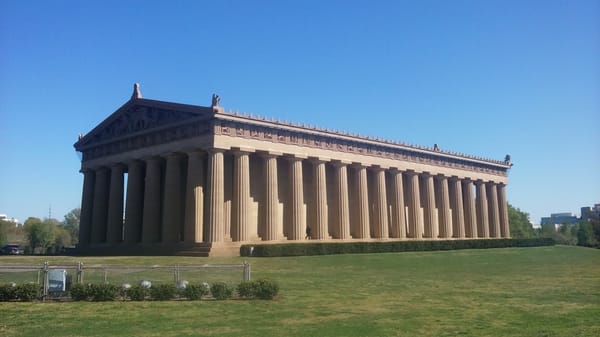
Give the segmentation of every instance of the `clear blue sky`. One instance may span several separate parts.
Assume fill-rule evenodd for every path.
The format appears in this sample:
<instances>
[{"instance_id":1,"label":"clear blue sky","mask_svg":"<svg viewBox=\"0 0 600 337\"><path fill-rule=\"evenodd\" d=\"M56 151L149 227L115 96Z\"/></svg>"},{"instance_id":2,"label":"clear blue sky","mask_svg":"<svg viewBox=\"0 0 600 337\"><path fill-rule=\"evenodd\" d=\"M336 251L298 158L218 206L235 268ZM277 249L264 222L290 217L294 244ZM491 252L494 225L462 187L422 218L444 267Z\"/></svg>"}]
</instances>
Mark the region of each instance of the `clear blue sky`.
<instances>
[{"instance_id":1,"label":"clear blue sky","mask_svg":"<svg viewBox=\"0 0 600 337\"><path fill-rule=\"evenodd\" d=\"M440 148L498 159L509 153L514 163L509 175L508 202L531 214L533 223L552 212L579 212L579 207L600 203L600 1L241 1L0 1L0 211L23 221L29 216L46 217L51 204L53 217L59 218L80 204L82 179L79 159L72 146L79 133L86 133L130 98L133 82L140 82L144 97L207 106L212 93L219 93L223 107L429 146L438 143Z\"/></svg>"}]
</instances>

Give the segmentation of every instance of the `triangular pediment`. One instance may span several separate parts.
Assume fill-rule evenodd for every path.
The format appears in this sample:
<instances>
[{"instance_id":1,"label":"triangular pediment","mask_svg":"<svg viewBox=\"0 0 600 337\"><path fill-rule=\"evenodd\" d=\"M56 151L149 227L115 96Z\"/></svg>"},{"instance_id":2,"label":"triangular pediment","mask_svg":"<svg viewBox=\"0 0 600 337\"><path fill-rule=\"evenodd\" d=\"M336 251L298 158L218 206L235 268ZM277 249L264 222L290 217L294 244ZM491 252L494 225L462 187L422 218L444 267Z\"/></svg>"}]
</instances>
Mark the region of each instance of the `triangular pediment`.
<instances>
[{"instance_id":1,"label":"triangular pediment","mask_svg":"<svg viewBox=\"0 0 600 337\"><path fill-rule=\"evenodd\" d=\"M210 118L214 114L213 108L144 99L131 99L118 109L91 131L80 139L75 145L75 148L80 151L95 145L142 134L151 131L189 122L200 119Z\"/></svg>"}]
</instances>

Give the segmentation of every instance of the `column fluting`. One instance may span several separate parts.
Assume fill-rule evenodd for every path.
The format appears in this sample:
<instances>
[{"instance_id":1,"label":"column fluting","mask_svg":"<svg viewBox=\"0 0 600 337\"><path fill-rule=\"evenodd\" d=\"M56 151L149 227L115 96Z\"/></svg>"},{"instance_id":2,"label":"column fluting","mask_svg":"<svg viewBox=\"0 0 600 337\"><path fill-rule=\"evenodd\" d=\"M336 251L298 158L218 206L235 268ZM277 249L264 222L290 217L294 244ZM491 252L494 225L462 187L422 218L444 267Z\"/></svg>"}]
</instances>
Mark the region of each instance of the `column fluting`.
<instances>
[{"instance_id":1,"label":"column fluting","mask_svg":"<svg viewBox=\"0 0 600 337\"><path fill-rule=\"evenodd\" d=\"M492 182L487 184L488 213L490 218L490 237L497 238L501 238L500 225L500 220L498 200L498 196L496 184Z\"/></svg>"},{"instance_id":2,"label":"column fluting","mask_svg":"<svg viewBox=\"0 0 600 337\"><path fill-rule=\"evenodd\" d=\"M407 172L406 174L409 186L407 190L408 194L408 218L409 222L408 226L409 230L408 236L412 238L421 239L423 236L423 219L421 211L420 202L421 197L420 196L419 175L415 172Z\"/></svg>"},{"instance_id":3,"label":"column fluting","mask_svg":"<svg viewBox=\"0 0 600 337\"><path fill-rule=\"evenodd\" d=\"M432 174L427 173L423 173L421 177L422 181L422 192L421 199L423 207L424 221L424 237L435 239L437 239L438 235L438 229L435 204L434 182Z\"/></svg>"},{"instance_id":4,"label":"column fluting","mask_svg":"<svg viewBox=\"0 0 600 337\"><path fill-rule=\"evenodd\" d=\"M486 186L484 182L480 180L475 182L477 194L476 197L477 211L478 231L479 237L485 238L489 238L489 226L488 205L486 189Z\"/></svg>"},{"instance_id":5,"label":"column fluting","mask_svg":"<svg viewBox=\"0 0 600 337\"><path fill-rule=\"evenodd\" d=\"M392 216L391 237L396 238L406 238L406 221L405 210L404 195L403 180L402 173L398 170L395 169L391 171L392 177Z\"/></svg>"},{"instance_id":6,"label":"column fluting","mask_svg":"<svg viewBox=\"0 0 600 337\"><path fill-rule=\"evenodd\" d=\"M185 217L184 226L184 241L187 243L199 243L203 242L205 238L204 231L204 206L206 179L206 171L205 167L206 163L206 154L201 151L188 152L188 159L186 197Z\"/></svg>"},{"instance_id":7,"label":"column fluting","mask_svg":"<svg viewBox=\"0 0 600 337\"><path fill-rule=\"evenodd\" d=\"M450 207L450 199L449 192L448 181L447 177L443 176L437 176L438 190L439 193L436 193L437 199L439 219L439 238L450 238L453 236L452 227L452 219Z\"/></svg>"},{"instance_id":8,"label":"column fluting","mask_svg":"<svg viewBox=\"0 0 600 337\"><path fill-rule=\"evenodd\" d=\"M123 237L123 220L124 212L123 214L124 202L124 165L119 164L111 166L111 173L109 195L108 212L107 235L107 242L113 244L121 242Z\"/></svg>"},{"instance_id":9,"label":"column fluting","mask_svg":"<svg viewBox=\"0 0 600 337\"><path fill-rule=\"evenodd\" d=\"M315 207L315 228L313 231L313 235L314 239L330 239L328 231L328 214L326 182L326 177L325 162L321 160L316 159L311 162L313 162L313 180L314 178L313 188Z\"/></svg>"},{"instance_id":10,"label":"column fluting","mask_svg":"<svg viewBox=\"0 0 600 337\"><path fill-rule=\"evenodd\" d=\"M162 242L167 243L175 243L181 241L183 232L183 217L182 198L183 190L181 173L182 157L180 154L173 153L166 156L166 165L164 189L164 206L162 221Z\"/></svg>"},{"instance_id":11,"label":"column fluting","mask_svg":"<svg viewBox=\"0 0 600 337\"><path fill-rule=\"evenodd\" d=\"M160 239L161 231L160 227L161 215L161 171L162 159L159 157L153 157L146 160L146 168L144 194L143 218L142 231L142 243L157 243Z\"/></svg>"},{"instance_id":12,"label":"column fluting","mask_svg":"<svg viewBox=\"0 0 600 337\"><path fill-rule=\"evenodd\" d=\"M91 234L94 200L95 170L87 169L83 170L84 178L80 216L79 235L79 246L84 247L89 245L91 238Z\"/></svg>"},{"instance_id":13,"label":"column fluting","mask_svg":"<svg viewBox=\"0 0 600 337\"><path fill-rule=\"evenodd\" d=\"M368 191L368 186L367 171L365 166L361 165L356 165L357 173L357 180L356 184L358 187L358 203L357 207L358 221L358 225L356 229L356 234L357 238L363 239L370 238L370 219L369 214Z\"/></svg>"},{"instance_id":14,"label":"column fluting","mask_svg":"<svg viewBox=\"0 0 600 337\"><path fill-rule=\"evenodd\" d=\"M265 228L263 240L269 241L274 240L279 240L283 238L281 225L279 222L279 210L278 187L277 162L277 156L273 154L264 154L265 174Z\"/></svg>"},{"instance_id":15,"label":"column fluting","mask_svg":"<svg viewBox=\"0 0 600 337\"><path fill-rule=\"evenodd\" d=\"M234 160L233 195L233 222L232 239L235 241L246 241L250 238L249 230L250 218L249 220L250 186L249 153L244 151L234 151ZM251 233L255 236L256 236L256 233Z\"/></svg>"},{"instance_id":16,"label":"column fluting","mask_svg":"<svg viewBox=\"0 0 600 337\"><path fill-rule=\"evenodd\" d=\"M91 243L105 243L106 241L107 222L108 212L108 205L110 172L106 167L102 167L96 170L95 186L94 191L94 200L92 218L91 239Z\"/></svg>"},{"instance_id":17,"label":"column fluting","mask_svg":"<svg viewBox=\"0 0 600 337\"><path fill-rule=\"evenodd\" d=\"M465 226L465 233L467 237L472 238L478 238L478 232L477 219L475 198L474 194L473 185L473 181L469 179L466 179L462 181L464 204Z\"/></svg>"},{"instance_id":18,"label":"column fluting","mask_svg":"<svg viewBox=\"0 0 600 337\"><path fill-rule=\"evenodd\" d=\"M303 182L302 159L295 157L289 157L290 163L291 179L290 183L291 183L290 193L292 206L291 209L291 222L292 231L290 240L304 240L306 237L306 224L305 219L304 196Z\"/></svg>"},{"instance_id":19,"label":"column fluting","mask_svg":"<svg viewBox=\"0 0 600 337\"><path fill-rule=\"evenodd\" d=\"M338 222L336 226L337 239L345 240L350 238L350 228L349 205L348 183L347 172L347 164L339 162L334 163L335 171L337 203L337 220Z\"/></svg>"},{"instance_id":20,"label":"column fluting","mask_svg":"<svg viewBox=\"0 0 600 337\"><path fill-rule=\"evenodd\" d=\"M207 201L208 205L207 210L208 210L207 219L208 228L207 235L208 242L215 243L219 243L225 241L224 214L224 157L223 150L219 149L210 149L208 152L208 179L207 183L208 197Z\"/></svg>"},{"instance_id":21,"label":"column fluting","mask_svg":"<svg viewBox=\"0 0 600 337\"><path fill-rule=\"evenodd\" d=\"M510 238L510 232L508 212L508 207L506 195L506 184L499 184L497 190L498 190L499 208L501 236L504 238Z\"/></svg>"},{"instance_id":22,"label":"column fluting","mask_svg":"<svg viewBox=\"0 0 600 337\"><path fill-rule=\"evenodd\" d=\"M375 199L375 216L374 223L375 221L374 234L375 238L382 238L384 239L389 237L388 228L387 203L387 196L385 174L385 170L382 168L375 168L375 193L374 191Z\"/></svg>"},{"instance_id":23,"label":"column fluting","mask_svg":"<svg viewBox=\"0 0 600 337\"><path fill-rule=\"evenodd\" d=\"M465 238L465 230L464 209L463 204L462 185L460 179L454 177L450 179L449 185L450 201L450 205L452 212L453 237L458 238Z\"/></svg>"},{"instance_id":24,"label":"column fluting","mask_svg":"<svg viewBox=\"0 0 600 337\"><path fill-rule=\"evenodd\" d=\"M142 163L136 160L133 160L127 163L128 172L125 213L124 238L124 242L128 244L136 243L141 241L143 210L144 184L144 169Z\"/></svg>"}]
</instances>

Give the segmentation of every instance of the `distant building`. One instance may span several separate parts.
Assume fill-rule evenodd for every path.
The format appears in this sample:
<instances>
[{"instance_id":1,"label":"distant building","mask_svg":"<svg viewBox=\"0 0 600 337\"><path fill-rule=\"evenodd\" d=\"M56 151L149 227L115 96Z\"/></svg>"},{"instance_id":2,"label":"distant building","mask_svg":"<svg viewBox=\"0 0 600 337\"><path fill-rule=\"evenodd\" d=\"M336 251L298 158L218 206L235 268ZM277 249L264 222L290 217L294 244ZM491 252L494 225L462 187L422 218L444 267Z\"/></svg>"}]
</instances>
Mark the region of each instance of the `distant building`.
<instances>
[{"instance_id":1,"label":"distant building","mask_svg":"<svg viewBox=\"0 0 600 337\"><path fill-rule=\"evenodd\" d=\"M568 212L560 213L553 213L548 217L542 217L540 224L542 225L553 224L557 227L564 224L574 224L578 223L582 221L586 221L594 217L600 217L600 203L595 205L592 207L580 207L581 214L580 218L572 213Z\"/></svg>"},{"instance_id":2,"label":"distant building","mask_svg":"<svg viewBox=\"0 0 600 337\"><path fill-rule=\"evenodd\" d=\"M576 223L580 220L572 213L567 213L569 212L565 213L553 213L548 217L542 217L541 220L541 225L552 224L556 225L569 224Z\"/></svg>"},{"instance_id":3,"label":"distant building","mask_svg":"<svg viewBox=\"0 0 600 337\"><path fill-rule=\"evenodd\" d=\"M5 221L12 222L16 224L20 224L19 223L18 219L14 218L15 217L10 218L5 214L0 214L0 220Z\"/></svg>"}]
</instances>

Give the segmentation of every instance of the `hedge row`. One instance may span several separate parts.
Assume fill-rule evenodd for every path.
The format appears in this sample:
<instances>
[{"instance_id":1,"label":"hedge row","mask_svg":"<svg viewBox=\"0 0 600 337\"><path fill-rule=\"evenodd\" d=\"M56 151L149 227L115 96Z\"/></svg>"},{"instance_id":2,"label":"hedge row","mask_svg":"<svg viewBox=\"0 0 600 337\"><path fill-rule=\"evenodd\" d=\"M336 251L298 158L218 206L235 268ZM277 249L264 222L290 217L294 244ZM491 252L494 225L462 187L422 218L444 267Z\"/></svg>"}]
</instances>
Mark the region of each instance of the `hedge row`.
<instances>
[{"instance_id":1,"label":"hedge row","mask_svg":"<svg viewBox=\"0 0 600 337\"><path fill-rule=\"evenodd\" d=\"M435 251L442 250L477 249L516 247L551 246L555 244L554 240L550 238L533 238L531 239L490 239L456 240L408 241L378 242L336 242L275 244L255 245L243 245L240 249L240 256L247 256L264 257L287 256L327 255L334 254L367 253L403 252L410 251Z\"/></svg>"},{"instance_id":2,"label":"hedge row","mask_svg":"<svg viewBox=\"0 0 600 337\"><path fill-rule=\"evenodd\" d=\"M236 290L238 297L248 299L254 298L265 299L272 299L278 294L279 288L275 282L268 280L259 280L240 283L236 288L224 282L216 282L209 285L205 283L192 284L188 284L183 288L178 288L173 284L159 284L153 285L149 288L138 285L127 288L121 287L111 284L74 284L70 290L71 298L75 301L109 301L120 300L143 301L148 300L161 301L177 299L200 300L210 295L217 300L224 300L232 298Z\"/></svg>"},{"instance_id":3,"label":"hedge row","mask_svg":"<svg viewBox=\"0 0 600 337\"><path fill-rule=\"evenodd\" d=\"M40 297L41 289L39 285L34 283L28 283L18 284L20 285L12 283L8 284L0 284L0 301L32 301Z\"/></svg>"}]
</instances>

